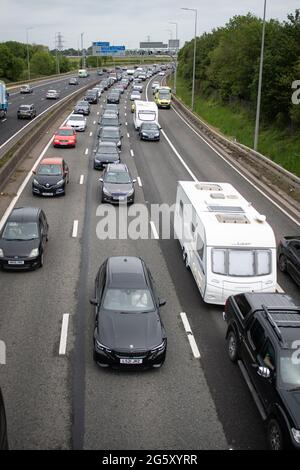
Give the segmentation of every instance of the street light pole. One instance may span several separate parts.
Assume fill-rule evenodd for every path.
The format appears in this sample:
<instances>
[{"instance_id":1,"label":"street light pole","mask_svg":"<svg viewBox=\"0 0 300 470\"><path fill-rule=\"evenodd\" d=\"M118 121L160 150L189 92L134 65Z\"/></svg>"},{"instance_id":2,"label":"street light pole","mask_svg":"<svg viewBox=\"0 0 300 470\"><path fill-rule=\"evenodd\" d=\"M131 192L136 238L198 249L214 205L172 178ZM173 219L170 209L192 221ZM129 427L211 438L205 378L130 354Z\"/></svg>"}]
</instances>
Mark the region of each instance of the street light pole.
<instances>
[{"instance_id":1,"label":"street light pole","mask_svg":"<svg viewBox=\"0 0 300 470\"><path fill-rule=\"evenodd\" d=\"M190 11L194 11L195 15L195 23L194 42L194 50L193 69L192 89L192 97L191 108L193 112L194 110L194 102L195 82L195 78L196 58L196 45L197 25L197 9L182 7L181 9Z\"/></svg>"},{"instance_id":2,"label":"street light pole","mask_svg":"<svg viewBox=\"0 0 300 470\"><path fill-rule=\"evenodd\" d=\"M177 62L178 48L176 48L175 57L175 65L174 82L174 94L176 94L177 84ZM178 39L178 23L176 22L170 22L170 24L172 24L176 26L176 42Z\"/></svg>"},{"instance_id":3,"label":"street light pole","mask_svg":"<svg viewBox=\"0 0 300 470\"><path fill-rule=\"evenodd\" d=\"M263 73L264 52L265 38L266 15L266 6L267 1L265 0L264 0L264 13L263 20L262 37L261 50L260 63L259 74L258 91L257 100L256 119L255 126L254 145L254 149L256 152L258 147L259 133L260 120L261 100L262 81Z\"/></svg>"},{"instance_id":4,"label":"street light pole","mask_svg":"<svg viewBox=\"0 0 300 470\"><path fill-rule=\"evenodd\" d=\"M27 62L28 76L28 80L30 80L30 63L29 50L28 35L28 31L33 29L33 27L28 27L30 28L26 28L26 35L27 51Z\"/></svg>"},{"instance_id":5,"label":"street light pole","mask_svg":"<svg viewBox=\"0 0 300 470\"><path fill-rule=\"evenodd\" d=\"M84 32L82 32L81 35L81 42L82 58L82 68L84 68L85 70L86 66L85 55L83 51L83 38Z\"/></svg>"}]
</instances>

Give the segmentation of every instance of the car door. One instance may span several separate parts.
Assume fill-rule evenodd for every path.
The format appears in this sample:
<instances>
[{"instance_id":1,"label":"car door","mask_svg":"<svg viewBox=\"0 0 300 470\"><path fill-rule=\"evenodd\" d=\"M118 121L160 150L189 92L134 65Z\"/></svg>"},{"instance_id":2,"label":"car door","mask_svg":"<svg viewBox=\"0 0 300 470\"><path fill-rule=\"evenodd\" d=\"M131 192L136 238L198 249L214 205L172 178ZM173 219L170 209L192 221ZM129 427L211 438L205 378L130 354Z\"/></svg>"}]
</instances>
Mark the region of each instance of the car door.
<instances>
[{"instance_id":1,"label":"car door","mask_svg":"<svg viewBox=\"0 0 300 470\"><path fill-rule=\"evenodd\" d=\"M270 377L266 378L259 375L258 370L256 371L255 378L255 385L265 409L267 410L271 408L272 404L278 402L277 396L276 381L277 367L276 350L270 338L267 338L261 349L258 353L257 357L258 365L261 367L267 367L270 371Z\"/></svg>"},{"instance_id":2,"label":"car door","mask_svg":"<svg viewBox=\"0 0 300 470\"><path fill-rule=\"evenodd\" d=\"M288 267L288 271L290 274L299 285L300 283L300 242L297 240L292 240L289 244L289 250L287 260Z\"/></svg>"},{"instance_id":3,"label":"car door","mask_svg":"<svg viewBox=\"0 0 300 470\"><path fill-rule=\"evenodd\" d=\"M258 356L260 351L266 340L266 336L264 328L259 319L255 315L253 320L246 332L242 337L241 342L241 358L243 363L247 370L252 382L256 382L257 369L260 366Z\"/></svg>"},{"instance_id":4,"label":"car door","mask_svg":"<svg viewBox=\"0 0 300 470\"><path fill-rule=\"evenodd\" d=\"M67 164L64 160L63 162L63 172L64 178L66 183L69 183L69 169Z\"/></svg>"},{"instance_id":5,"label":"car door","mask_svg":"<svg viewBox=\"0 0 300 470\"><path fill-rule=\"evenodd\" d=\"M104 263L103 263L99 270L95 283L95 297L97 301L95 316L95 320L96 326L95 324L96 328L98 324L98 317L100 309L100 306L102 302L102 299L104 292L106 284L106 276L107 262L106 262Z\"/></svg>"},{"instance_id":6,"label":"car door","mask_svg":"<svg viewBox=\"0 0 300 470\"><path fill-rule=\"evenodd\" d=\"M47 232L42 212L40 212L39 219L39 223L38 221L39 226L39 230L41 238L40 242L41 250L42 251L44 251L44 249L46 242L47 236Z\"/></svg>"}]
</instances>

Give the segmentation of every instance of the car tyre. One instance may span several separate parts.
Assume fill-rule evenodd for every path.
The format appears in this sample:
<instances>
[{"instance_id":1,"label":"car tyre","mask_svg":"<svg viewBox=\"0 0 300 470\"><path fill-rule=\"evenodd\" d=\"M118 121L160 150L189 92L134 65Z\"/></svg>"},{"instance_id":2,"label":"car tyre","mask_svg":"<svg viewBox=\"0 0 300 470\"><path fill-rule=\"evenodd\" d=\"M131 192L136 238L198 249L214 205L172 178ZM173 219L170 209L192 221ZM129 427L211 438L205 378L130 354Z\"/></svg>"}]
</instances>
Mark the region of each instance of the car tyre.
<instances>
[{"instance_id":1,"label":"car tyre","mask_svg":"<svg viewBox=\"0 0 300 470\"><path fill-rule=\"evenodd\" d=\"M268 423L268 428L267 432L268 438L268 442L270 450L283 450L284 446L284 438L282 430L278 422L275 418L271 418Z\"/></svg>"},{"instance_id":2,"label":"car tyre","mask_svg":"<svg viewBox=\"0 0 300 470\"><path fill-rule=\"evenodd\" d=\"M281 254L279 258L279 260L278 265L281 272L286 272L287 270L287 259L285 255Z\"/></svg>"},{"instance_id":3,"label":"car tyre","mask_svg":"<svg viewBox=\"0 0 300 470\"><path fill-rule=\"evenodd\" d=\"M42 252L40 256L39 267L40 268L42 268L44 264L44 253Z\"/></svg>"},{"instance_id":4,"label":"car tyre","mask_svg":"<svg viewBox=\"0 0 300 470\"><path fill-rule=\"evenodd\" d=\"M188 257L186 252L183 248L183 260L186 268L189 270L190 268L188 260Z\"/></svg>"},{"instance_id":5,"label":"car tyre","mask_svg":"<svg viewBox=\"0 0 300 470\"><path fill-rule=\"evenodd\" d=\"M227 341L228 347L228 355L230 360L235 363L238 359L238 340L236 335L234 331L232 330L231 330L228 335Z\"/></svg>"}]
</instances>

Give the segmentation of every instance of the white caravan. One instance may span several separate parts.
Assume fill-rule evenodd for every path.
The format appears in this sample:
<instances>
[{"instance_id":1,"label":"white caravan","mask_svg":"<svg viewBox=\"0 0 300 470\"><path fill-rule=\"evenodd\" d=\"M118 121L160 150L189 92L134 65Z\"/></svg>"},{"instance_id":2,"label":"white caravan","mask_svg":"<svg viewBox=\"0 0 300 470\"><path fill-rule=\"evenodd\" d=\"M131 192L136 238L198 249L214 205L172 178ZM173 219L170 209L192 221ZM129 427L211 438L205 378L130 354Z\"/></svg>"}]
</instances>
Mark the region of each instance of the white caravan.
<instances>
[{"instance_id":1,"label":"white caravan","mask_svg":"<svg viewBox=\"0 0 300 470\"><path fill-rule=\"evenodd\" d=\"M178 181L174 225L175 236L179 239L183 252L183 258L186 265L191 270L204 301L208 303L223 305L230 295L246 292L276 292L276 242L272 228L266 221L266 217L258 213L246 199L231 185L226 183Z\"/></svg>"},{"instance_id":2,"label":"white caravan","mask_svg":"<svg viewBox=\"0 0 300 470\"><path fill-rule=\"evenodd\" d=\"M138 131L142 123L147 122L154 122L158 124L158 108L156 104L156 103L148 101L136 100L135 103L135 110L133 119L135 128Z\"/></svg>"}]
</instances>

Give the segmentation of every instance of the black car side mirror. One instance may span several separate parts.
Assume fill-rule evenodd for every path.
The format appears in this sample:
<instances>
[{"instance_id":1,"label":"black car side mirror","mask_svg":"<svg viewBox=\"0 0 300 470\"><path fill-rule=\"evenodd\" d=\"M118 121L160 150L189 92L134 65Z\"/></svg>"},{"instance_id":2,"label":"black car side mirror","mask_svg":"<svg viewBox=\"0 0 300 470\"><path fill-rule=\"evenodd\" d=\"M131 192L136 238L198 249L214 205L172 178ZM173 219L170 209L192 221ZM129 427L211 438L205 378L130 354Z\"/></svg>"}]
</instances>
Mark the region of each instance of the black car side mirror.
<instances>
[{"instance_id":1,"label":"black car side mirror","mask_svg":"<svg viewBox=\"0 0 300 470\"><path fill-rule=\"evenodd\" d=\"M90 304L93 305L97 306L98 304L98 302L96 298L91 298L90 300Z\"/></svg>"},{"instance_id":2,"label":"black car side mirror","mask_svg":"<svg viewBox=\"0 0 300 470\"><path fill-rule=\"evenodd\" d=\"M160 307L166 305L166 300L164 299L159 299L159 305Z\"/></svg>"}]
</instances>

